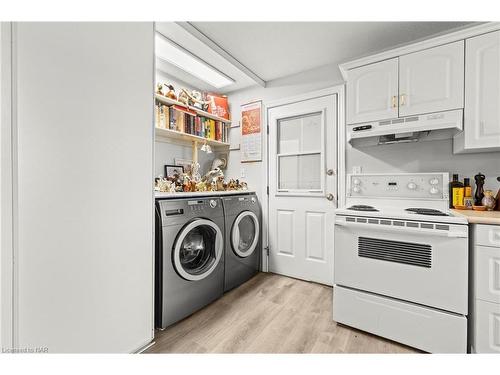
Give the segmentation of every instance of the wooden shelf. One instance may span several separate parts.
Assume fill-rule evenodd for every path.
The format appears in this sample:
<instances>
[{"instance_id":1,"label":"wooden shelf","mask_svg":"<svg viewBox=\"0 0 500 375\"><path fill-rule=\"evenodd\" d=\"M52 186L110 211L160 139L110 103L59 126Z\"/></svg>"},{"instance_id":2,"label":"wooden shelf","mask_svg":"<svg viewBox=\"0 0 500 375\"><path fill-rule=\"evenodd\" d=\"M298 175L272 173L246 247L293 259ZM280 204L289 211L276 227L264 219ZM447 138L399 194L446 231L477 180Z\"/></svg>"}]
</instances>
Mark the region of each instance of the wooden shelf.
<instances>
[{"instance_id":1,"label":"wooden shelf","mask_svg":"<svg viewBox=\"0 0 500 375\"><path fill-rule=\"evenodd\" d=\"M218 121L220 121L226 124L230 124L232 122L231 121L202 110L198 108L191 106L187 106L184 104L176 100L173 100L162 95L156 94L155 95L155 99L162 103L166 105L176 105L187 108L192 111L197 113L197 115L212 119Z\"/></svg>"},{"instance_id":2,"label":"wooden shelf","mask_svg":"<svg viewBox=\"0 0 500 375\"><path fill-rule=\"evenodd\" d=\"M155 140L167 139L168 140L176 140L194 143L192 142L204 144L205 143L216 149L228 149L230 145L229 143L213 140L198 136L169 129L155 127Z\"/></svg>"}]
</instances>

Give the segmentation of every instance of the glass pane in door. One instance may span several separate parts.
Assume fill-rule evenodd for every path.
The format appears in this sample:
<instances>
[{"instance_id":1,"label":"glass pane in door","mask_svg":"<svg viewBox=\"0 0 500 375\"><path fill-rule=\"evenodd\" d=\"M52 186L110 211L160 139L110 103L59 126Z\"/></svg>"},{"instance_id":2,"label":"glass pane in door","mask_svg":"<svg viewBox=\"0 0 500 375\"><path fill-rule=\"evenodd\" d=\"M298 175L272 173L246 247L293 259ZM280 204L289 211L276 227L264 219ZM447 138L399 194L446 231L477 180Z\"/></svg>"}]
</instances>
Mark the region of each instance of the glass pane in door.
<instances>
[{"instance_id":1,"label":"glass pane in door","mask_svg":"<svg viewBox=\"0 0 500 375\"><path fill-rule=\"evenodd\" d=\"M296 117L284 119L278 121L278 154L312 152L321 150L321 113L314 113Z\"/></svg>"},{"instance_id":2,"label":"glass pane in door","mask_svg":"<svg viewBox=\"0 0 500 375\"><path fill-rule=\"evenodd\" d=\"M278 190L321 190L321 154L319 153L312 154L287 156L278 156L278 167L279 171L278 176Z\"/></svg>"}]
</instances>

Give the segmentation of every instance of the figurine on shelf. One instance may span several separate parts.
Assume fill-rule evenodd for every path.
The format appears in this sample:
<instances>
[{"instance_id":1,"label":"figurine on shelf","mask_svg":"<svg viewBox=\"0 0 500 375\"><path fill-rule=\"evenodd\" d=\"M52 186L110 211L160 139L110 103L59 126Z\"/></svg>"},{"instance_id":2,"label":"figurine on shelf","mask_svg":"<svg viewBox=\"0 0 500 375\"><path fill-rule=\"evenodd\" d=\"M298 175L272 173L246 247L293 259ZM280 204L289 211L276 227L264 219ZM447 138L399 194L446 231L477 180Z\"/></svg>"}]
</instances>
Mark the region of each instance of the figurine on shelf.
<instances>
[{"instance_id":1,"label":"figurine on shelf","mask_svg":"<svg viewBox=\"0 0 500 375\"><path fill-rule=\"evenodd\" d=\"M187 106L189 106L189 97L186 90L185 89L181 89L181 91L179 95L177 100L181 103Z\"/></svg>"},{"instance_id":2,"label":"figurine on shelf","mask_svg":"<svg viewBox=\"0 0 500 375\"><path fill-rule=\"evenodd\" d=\"M158 178L154 180L156 180L155 187L155 191L164 192L171 192L175 191L175 188L173 183L166 178L162 178L161 176Z\"/></svg>"},{"instance_id":3,"label":"figurine on shelf","mask_svg":"<svg viewBox=\"0 0 500 375\"><path fill-rule=\"evenodd\" d=\"M195 162L194 161L191 165L191 177L194 182L199 183L201 180L201 176L199 172L200 168L200 164Z\"/></svg>"},{"instance_id":4,"label":"figurine on shelf","mask_svg":"<svg viewBox=\"0 0 500 375\"><path fill-rule=\"evenodd\" d=\"M164 95L163 90L163 84L159 83L158 82L157 87L156 94L160 95Z\"/></svg>"},{"instance_id":5,"label":"figurine on shelf","mask_svg":"<svg viewBox=\"0 0 500 375\"><path fill-rule=\"evenodd\" d=\"M202 180L211 182L216 180L218 177L222 177L223 180L224 176L224 173L218 168L214 168L216 169L211 170L204 175L202 179Z\"/></svg>"},{"instance_id":6,"label":"figurine on shelf","mask_svg":"<svg viewBox=\"0 0 500 375\"><path fill-rule=\"evenodd\" d=\"M223 187L224 181L224 177L222 176L218 176L216 179L216 190L219 191L224 191L224 185Z\"/></svg>"},{"instance_id":7,"label":"figurine on shelf","mask_svg":"<svg viewBox=\"0 0 500 375\"><path fill-rule=\"evenodd\" d=\"M227 185L227 190L236 190L237 187L236 182L234 179L230 179L228 184Z\"/></svg>"},{"instance_id":8,"label":"figurine on shelf","mask_svg":"<svg viewBox=\"0 0 500 375\"><path fill-rule=\"evenodd\" d=\"M201 181L197 183L196 184L195 191L197 191L204 192L208 190L208 188L205 182Z\"/></svg>"},{"instance_id":9,"label":"figurine on shelf","mask_svg":"<svg viewBox=\"0 0 500 375\"><path fill-rule=\"evenodd\" d=\"M187 105L189 105L202 110L206 110L208 108L209 102L207 101L202 100L202 96L201 92L194 90L190 92L187 90L183 88L182 90L181 88L181 92L179 95L179 101Z\"/></svg>"},{"instance_id":10,"label":"figurine on shelf","mask_svg":"<svg viewBox=\"0 0 500 375\"><path fill-rule=\"evenodd\" d=\"M175 93L174 87L171 85L167 85L167 86L169 90L164 96L168 98L173 100L177 100L177 95Z\"/></svg>"}]
</instances>

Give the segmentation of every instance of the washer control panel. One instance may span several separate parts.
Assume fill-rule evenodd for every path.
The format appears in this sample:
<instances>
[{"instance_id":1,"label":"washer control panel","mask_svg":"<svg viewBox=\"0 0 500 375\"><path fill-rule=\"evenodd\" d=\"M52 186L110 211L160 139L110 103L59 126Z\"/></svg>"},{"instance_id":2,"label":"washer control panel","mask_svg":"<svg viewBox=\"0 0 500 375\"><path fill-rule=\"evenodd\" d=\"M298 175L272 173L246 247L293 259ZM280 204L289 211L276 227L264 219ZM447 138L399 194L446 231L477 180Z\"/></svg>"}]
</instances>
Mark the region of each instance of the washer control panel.
<instances>
[{"instance_id":1,"label":"washer control panel","mask_svg":"<svg viewBox=\"0 0 500 375\"><path fill-rule=\"evenodd\" d=\"M347 195L351 197L367 197L390 198L406 198L443 199L448 199L448 193L447 186L449 179L449 173L421 173L409 174L403 173L401 174L364 174L348 175Z\"/></svg>"}]
</instances>

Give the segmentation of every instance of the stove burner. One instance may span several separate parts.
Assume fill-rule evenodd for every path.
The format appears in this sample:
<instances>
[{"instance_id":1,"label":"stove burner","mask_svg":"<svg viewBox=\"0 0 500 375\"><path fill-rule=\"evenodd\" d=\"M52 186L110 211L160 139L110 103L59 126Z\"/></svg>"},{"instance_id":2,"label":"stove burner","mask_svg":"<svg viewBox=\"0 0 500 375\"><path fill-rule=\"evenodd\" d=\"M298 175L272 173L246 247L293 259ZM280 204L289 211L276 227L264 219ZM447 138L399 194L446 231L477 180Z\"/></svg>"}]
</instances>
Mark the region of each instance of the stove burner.
<instances>
[{"instance_id":1,"label":"stove burner","mask_svg":"<svg viewBox=\"0 0 500 375\"><path fill-rule=\"evenodd\" d=\"M423 215L438 216L449 216L449 214L443 212L435 209L423 208L408 208L404 210L410 212L417 214Z\"/></svg>"},{"instance_id":2,"label":"stove burner","mask_svg":"<svg viewBox=\"0 0 500 375\"><path fill-rule=\"evenodd\" d=\"M379 210L371 206L365 205L354 205L348 208L349 210L360 211L370 211L372 212L379 211Z\"/></svg>"}]
</instances>

